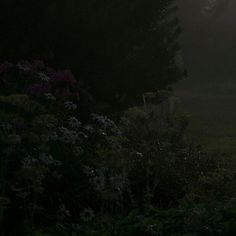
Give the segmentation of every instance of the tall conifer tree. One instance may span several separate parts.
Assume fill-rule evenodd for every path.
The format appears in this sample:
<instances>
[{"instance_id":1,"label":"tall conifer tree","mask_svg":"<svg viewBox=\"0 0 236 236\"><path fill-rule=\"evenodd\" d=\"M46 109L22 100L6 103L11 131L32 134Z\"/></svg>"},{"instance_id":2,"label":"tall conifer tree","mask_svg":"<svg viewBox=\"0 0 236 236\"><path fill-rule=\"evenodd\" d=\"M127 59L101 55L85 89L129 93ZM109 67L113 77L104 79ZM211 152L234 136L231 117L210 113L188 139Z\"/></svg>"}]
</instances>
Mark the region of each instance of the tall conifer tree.
<instances>
[{"instance_id":1,"label":"tall conifer tree","mask_svg":"<svg viewBox=\"0 0 236 236\"><path fill-rule=\"evenodd\" d=\"M1 50L3 55L11 55L16 58L41 56L43 58L49 59L55 64L60 66L71 67L97 100L109 103L122 104L133 102L141 96L143 92L156 90L167 86L182 78L183 72L176 64L175 58L179 50L178 37L181 32L176 14L177 7L174 0L69 0L31 1L19 1L9 0L5 7L9 10L14 8L14 12L6 23L3 34L11 40L2 37L0 43L5 46ZM6 12L2 7L2 13Z\"/></svg>"}]
</instances>

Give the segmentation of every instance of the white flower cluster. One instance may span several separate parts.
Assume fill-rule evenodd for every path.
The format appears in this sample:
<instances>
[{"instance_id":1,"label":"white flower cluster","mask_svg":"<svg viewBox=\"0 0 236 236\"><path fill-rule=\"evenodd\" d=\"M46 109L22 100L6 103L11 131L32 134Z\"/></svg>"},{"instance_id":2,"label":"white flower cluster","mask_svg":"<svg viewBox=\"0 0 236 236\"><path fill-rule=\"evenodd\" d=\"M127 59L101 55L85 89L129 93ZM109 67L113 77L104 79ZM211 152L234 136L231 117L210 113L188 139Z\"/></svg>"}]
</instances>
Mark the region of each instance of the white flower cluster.
<instances>
[{"instance_id":1,"label":"white flower cluster","mask_svg":"<svg viewBox=\"0 0 236 236\"><path fill-rule=\"evenodd\" d=\"M71 128L75 129L79 129L81 127L82 123L75 117L70 117L68 120L68 124Z\"/></svg>"},{"instance_id":2,"label":"white flower cluster","mask_svg":"<svg viewBox=\"0 0 236 236\"><path fill-rule=\"evenodd\" d=\"M156 224L151 224L147 226L146 231L152 235L159 235L158 230L158 225Z\"/></svg>"},{"instance_id":3,"label":"white flower cluster","mask_svg":"<svg viewBox=\"0 0 236 236\"><path fill-rule=\"evenodd\" d=\"M22 160L22 167L25 169L29 169L33 168L37 163L38 165L38 161L37 159L32 157L33 156L28 155L27 157Z\"/></svg>"},{"instance_id":4,"label":"white flower cluster","mask_svg":"<svg viewBox=\"0 0 236 236\"><path fill-rule=\"evenodd\" d=\"M39 156L39 160L42 164L47 165L57 165L57 166L61 164L60 161L55 160L52 156L52 155L45 153L40 153Z\"/></svg>"},{"instance_id":5,"label":"white flower cluster","mask_svg":"<svg viewBox=\"0 0 236 236\"><path fill-rule=\"evenodd\" d=\"M139 158L143 158L143 153L140 152L136 152L136 156Z\"/></svg>"},{"instance_id":6,"label":"white flower cluster","mask_svg":"<svg viewBox=\"0 0 236 236\"><path fill-rule=\"evenodd\" d=\"M90 221L95 217L94 212L91 208L86 208L82 211L84 212L81 212L80 216L83 221L86 222Z\"/></svg>"},{"instance_id":7,"label":"white flower cluster","mask_svg":"<svg viewBox=\"0 0 236 236\"><path fill-rule=\"evenodd\" d=\"M67 110L76 110L77 108L77 104L74 103L70 101L66 101L65 103L64 101L64 105Z\"/></svg>"},{"instance_id":8,"label":"white flower cluster","mask_svg":"<svg viewBox=\"0 0 236 236\"><path fill-rule=\"evenodd\" d=\"M96 114L92 113L94 114L91 114L91 116L92 120L98 124L99 125L103 127L101 128L107 129L114 128L112 127L116 126L114 122L110 119L108 117Z\"/></svg>"},{"instance_id":9,"label":"white flower cluster","mask_svg":"<svg viewBox=\"0 0 236 236\"><path fill-rule=\"evenodd\" d=\"M78 141L79 137L77 132L73 130L70 130L64 127L60 127L62 128L59 128L59 130L61 134L61 137L60 135L59 140L61 140L63 142L70 144L74 144Z\"/></svg>"},{"instance_id":10,"label":"white flower cluster","mask_svg":"<svg viewBox=\"0 0 236 236\"><path fill-rule=\"evenodd\" d=\"M45 82L48 82L50 79L50 77L49 77L44 73L41 72L38 74L40 79Z\"/></svg>"},{"instance_id":11,"label":"white flower cluster","mask_svg":"<svg viewBox=\"0 0 236 236\"><path fill-rule=\"evenodd\" d=\"M54 100L55 102L56 98L53 94L49 93L45 93L44 96L49 100Z\"/></svg>"},{"instance_id":12,"label":"white flower cluster","mask_svg":"<svg viewBox=\"0 0 236 236\"><path fill-rule=\"evenodd\" d=\"M17 65L18 69L23 71L26 72L30 71L31 69L27 63L21 62L23 63L18 63Z\"/></svg>"}]
</instances>

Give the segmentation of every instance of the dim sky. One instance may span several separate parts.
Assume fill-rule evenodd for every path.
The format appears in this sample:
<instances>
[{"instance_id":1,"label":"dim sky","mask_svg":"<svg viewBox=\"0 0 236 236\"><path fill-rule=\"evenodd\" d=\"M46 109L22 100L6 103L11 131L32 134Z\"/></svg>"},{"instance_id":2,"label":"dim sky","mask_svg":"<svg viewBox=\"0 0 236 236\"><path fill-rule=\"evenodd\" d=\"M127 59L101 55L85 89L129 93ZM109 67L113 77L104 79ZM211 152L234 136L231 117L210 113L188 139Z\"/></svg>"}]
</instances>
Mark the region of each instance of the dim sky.
<instances>
[{"instance_id":1,"label":"dim sky","mask_svg":"<svg viewBox=\"0 0 236 236\"><path fill-rule=\"evenodd\" d=\"M187 96L192 96L196 95L203 96L227 96L236 97L236 70L236 0L177 0L179 7L179 15L181 22L183 33L181 37L181 41L185 63L190 77L185 81L181 82L177 87L178 91Z\"/></svg>"}]
</instances>

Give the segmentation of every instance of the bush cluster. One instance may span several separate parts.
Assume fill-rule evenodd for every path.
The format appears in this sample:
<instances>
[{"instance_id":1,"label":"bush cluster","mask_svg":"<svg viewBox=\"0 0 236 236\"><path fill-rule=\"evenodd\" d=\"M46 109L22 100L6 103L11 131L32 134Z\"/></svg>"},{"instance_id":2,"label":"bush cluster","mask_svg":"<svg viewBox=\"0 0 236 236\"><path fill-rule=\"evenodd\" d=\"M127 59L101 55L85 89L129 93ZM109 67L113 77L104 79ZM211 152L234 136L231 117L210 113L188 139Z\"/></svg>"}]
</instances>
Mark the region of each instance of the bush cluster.
<instances>
[{"instance_id":1,"label":"bush cluster","mask_svg":"<svg viewBox=\"0 0 236 236\"><path fill-rule=\"evenodd\" d=\"M0 158L0 219L2 235L128 235L223 235L222 232L231 232L235 227L235 203L228 200L234 197L234 191L229 190L235 186L235 171L225 166L222 162L186 141L185 133L189 118L183 114L163 114L158 106L133 107L123 112L122 117L116 122L105 116L91 112L84 115L84 93L70 70L59 71L48 67L39 61L29 62L23 61L16 64L5 63L0 66Z\"/></svg>"}]
</instances>

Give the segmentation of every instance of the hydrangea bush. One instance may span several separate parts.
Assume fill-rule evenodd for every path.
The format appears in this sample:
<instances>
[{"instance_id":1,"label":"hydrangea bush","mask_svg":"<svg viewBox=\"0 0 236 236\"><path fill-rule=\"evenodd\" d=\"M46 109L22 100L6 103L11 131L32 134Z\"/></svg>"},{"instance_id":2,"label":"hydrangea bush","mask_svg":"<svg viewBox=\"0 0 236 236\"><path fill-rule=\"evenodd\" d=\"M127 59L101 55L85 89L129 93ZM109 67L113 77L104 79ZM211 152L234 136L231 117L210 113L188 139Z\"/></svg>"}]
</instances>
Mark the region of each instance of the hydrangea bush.
<instances>
[{"instance_id":1,"label":"hydrangea bush","mask_svg":"<svg viewBox=\"0 0 236 236\"><path fill-rule=\"evenodd\" d=\"M129 233L124 225L126 233L119 228L123 223L118 217L124 217L135 209L145 211L153 207L167 208L176 206L181 198L186 197L190 186L194 186L200 179L209 179L208 171L215 170L219 163L209 157L199 149L187 143L185 139L185 131L188 121L186 117L173 114L164 118L157 112L155 106L146 108L134 107L124 112L120 122L115 122L107 117L91 112L83 120L83 91L71 71L67 70L59 71L46 66L40 61L29 62L23 61L16 64L6 62L0 65L0 174L0 219L3 235L33 235L49 235L42 232L49 231L54 235L138 235ZM144 225L139 222L139 227L144 227L143 235L159 235L155 221ZM103 229L97 225L103 225Z\"/></svg>"},{"instance_id":2,"label":"hydrangea bush","mask_svg":"<svg viewBox=\"0 0 236 236\"><path fill-rule=\"evenodd\" d=\"M81 101L80 88L76 79L70 71L57 71L44 65L44 63L37 61L31 63L24 61L16 64L4 63L0 66L0 103L1 107L0 116L0 131L1 147L0 151L1 161L0 198L1 209L0 216L1 224L5 225L6 231L14 229L12 225L16 225L17 232L27 224L29 228L34 226L36 222L57 224L66 220L76 218L82 221L89 221L89 214L93 216L95 211L113 210L122 204L123 194L127 184L126 177L121 165L120 160L123 139L121 131L113 121L104 116L91 113L88 120L81 122Z\"/></svg>"},{"instance_id":3,"label":"hydrangea bush","mask_svg":"<svg viewBox=\"0 0 236 236\"><path fill-rule=\"evenodd\" d=\"M77 171L81 171L83 164L79 158L83 152L91 132L88 126L84 124L79 120L80 114L80 89L77 81L73 75L69 70L61 71L57 71L51 68L45 66L42 62L36 61L32 63L24 61L16 64L4 63L0 66L0 104L1 108L0 115L0 154L1 158L0 201L1 208L0 215L2 224L9 222L21 225L26 222L33 226L35 218L48 216L48 220L56 221L69 214L66 210L63 198L63 184L67 185L67 179L63 172L69 172L69 168L80 164ZM21 224L14 222L14 214L18 214L23 217L15 220L22 220ZM102 118L98 116L98 120L94 114L90 121L97 119L98 123Z\"/></svg>"}]
</instances>

